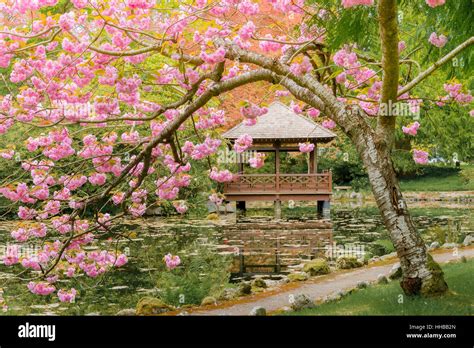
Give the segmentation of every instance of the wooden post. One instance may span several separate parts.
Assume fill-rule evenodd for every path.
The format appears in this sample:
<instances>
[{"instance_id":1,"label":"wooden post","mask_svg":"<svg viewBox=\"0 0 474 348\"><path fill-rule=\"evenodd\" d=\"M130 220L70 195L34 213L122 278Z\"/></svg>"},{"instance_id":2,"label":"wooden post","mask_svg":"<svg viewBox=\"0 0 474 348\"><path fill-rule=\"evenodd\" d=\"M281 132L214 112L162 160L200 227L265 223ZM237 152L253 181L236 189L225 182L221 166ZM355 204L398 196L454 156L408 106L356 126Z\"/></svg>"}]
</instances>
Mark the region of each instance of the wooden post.
<instances>
[{"instance_id":1,"label":"wooden post","mask_svg":"<svg viewBox=\"0 0 474 348\"><path fill-rule=\"evenodd\" d=\"M239 271L241 278L244 275L245 271L245 266L244 255L242 249L240 249L239 252L239 259L240 267Z\"/></svg>"},{"instance_id":2,"label":"wooden post","mask_svg":"<svg viewBox=\"0 0 474 348\"><path fill-rule=\"evenodd\" d=\"M246 201L237 201L236 204L236 209L241 213L246 211Z\"/></svg>"},{"instance_id":3,"label":"wooden post","mask_svg":"<svg viewBox=\"0 0 474 348\"><path fill-rule=\"evenodd\" d=\"M315 172L315 155L316 147L314 150L310 152L309 157L308 174L314 174Z\"/></svg>"},{"instance_id":4,"label":"wooden post","mask_svg":"<svg viewBox=\"0 0 474 348\"><path fill-rule=\"evenodd\" d=\"M324 201L318 200L317 203L317 210L318 218L322 217L323 213Z\"/></svg>"},{"instance_id":5,"label":"wooden post","mask_svg":"<svg viewBox=\"0 0 474 348\"><path fill-rule=\"evenodd\" d=\"M244 165L242 157L242 154L237 154L238 158L238 172L239 174L243 174L244 172Z\"/></svg>"},{"instance_id":6,"label":"wooden post","mask_svg":"<svg viewBox=\"0 0 474 348\"><path fill-rule=\"evenodd\" d=\"M237 201L236 204L236 214L239 215L245 212L246 210L246 202L244 201ZM240 175L244 174L244 165L242 157L242 154L237 154L238 158L238 174L240 174Z\"/></svg>"},{"instance_id":7,"label":"wooden post","mask_svg":"<svg viewBox=\"0 0 474 348\"><path fill-rule=\"evenodd\" d=\"M329 178L328 183L329 181L328 187L329 185L328 190L330 192L332 192L332 171L330 168L329 173Z\"/></svg>"},{"instance_id":8,"label":"wooden post","mask_svg":"<svg viewBox=\"0 0 474 348\"><path fill-rule=\"evenodd\" d=\"M318 151L317 147L317 143L316 142L314 143L315 147L313 151L314 153L314 161L313 165L314 169L313 173L317 173L318 159L318 155L317 151Z\"/></svg>"},{"instance_id":9,"label":"wooden post","mask_svg":"<svg viewBox=\"0 0 474 348\"><path fill-rule=\"evenodd\" d=\"M277 140L274 145L275 149L275 183L276 193L278 193L280 189L279 177L280 171L280 144ZM275 219L281 219L281 202L279 198L278 196L274 203L275 214Z\"/></svg>"}]
</instances>

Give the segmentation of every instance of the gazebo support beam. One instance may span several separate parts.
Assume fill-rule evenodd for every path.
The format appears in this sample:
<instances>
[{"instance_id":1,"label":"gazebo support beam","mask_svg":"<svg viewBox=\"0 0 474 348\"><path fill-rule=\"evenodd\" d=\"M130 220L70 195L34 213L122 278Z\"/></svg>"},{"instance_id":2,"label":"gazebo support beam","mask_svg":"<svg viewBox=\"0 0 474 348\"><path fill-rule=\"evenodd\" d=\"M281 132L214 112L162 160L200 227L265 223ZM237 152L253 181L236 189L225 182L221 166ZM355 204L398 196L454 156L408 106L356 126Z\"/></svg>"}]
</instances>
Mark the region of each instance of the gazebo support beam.
<instances>
[{"instance_id":1,"label":"gazebo support beam","mask_svg":"<svg viewBox=\"0 0 474 348\"><path fill-rule=\"evenodd\" d=\"M309 155L309 159L308 174L313 174L317 173L317 143L314 143L315 147L313 151L311 151Z\"/></svg>"},{"instance_id":2,"label":"gazebo support beam","mask_svg":"<svg viewBox=\"0 0 474 348\"><path fill-rule=\"evenodd\" d=\"M242 213L246 211L246 201L237 201L236 204L236 210L239 212L237 213Z\"/></svg>"},{"instance_id":3,"label":"gazebo support beam","mask_svg":"<svg viewBox=\"0 0 474 348\"><path fill-rule=\"evenodd\" d=\"M238 215L246 212L246 201L237 201L236 204L236 214ZM244 174L244 165L243 158L242 154L237 154L238 158L238 174Z\"/></svg>"},{"instance_id":4,"label":"gazebo support beam","mask_svg":"<svg viewBox=\"0 0 474 348\"><path fill-rule=\"evenodd\" d=\"M317 203L317 215L325 219L329 219L330 217L330 201L328 200L318 200Z\"/></svg>"},{"instance_id":5,"label":"gazebo support beam","mask_svg":"<svg viewBox=\"0 0 474 348\"><path fill-rule=\"evenodd\" d=\"M275 183L276 191L279 192L280 182L280 148L281 144L278 140L274 145L275 151ZM281 201L278 197L274 202L274 215L275 219L281 219Z\"/></svg>"}]
</instances>

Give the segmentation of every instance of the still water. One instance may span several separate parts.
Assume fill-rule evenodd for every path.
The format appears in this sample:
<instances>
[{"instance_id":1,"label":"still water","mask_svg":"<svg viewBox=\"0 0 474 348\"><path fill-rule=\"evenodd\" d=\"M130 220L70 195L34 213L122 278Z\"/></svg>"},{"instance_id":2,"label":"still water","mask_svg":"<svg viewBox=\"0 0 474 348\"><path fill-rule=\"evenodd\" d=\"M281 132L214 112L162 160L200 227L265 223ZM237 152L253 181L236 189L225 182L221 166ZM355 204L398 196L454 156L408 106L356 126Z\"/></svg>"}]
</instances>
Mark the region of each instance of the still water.
<instances>
[{"instance_id":1,"label":"still water","mask_svg":"<svg viewBox=\"0 0 474 348\"><path fill-rule=\"evenodd\" d=\"M149 218L141 220L129 220L121 222L120 229L126 232L131 232L131 239L122 241L119 248L129 254L129 263L121 268L95 279L80 277L74 287L80 292L74 304L63 304L53 295L42 297L28 293L25 280L21 281L17 275L22 268L16 269L0 265L0 286L3 290L3 296L9 307L7 312L0 312L4 315L113 315L123 309L135 307L139 298L146 296L159 296L162 290L157 285L157 279L163 272L167 272L163 260L165 254L170 253L192 258L196 251L196 246L207 247L211 250L226 251L225 236L226 222L217 223L205 220L195 220L171 218ZM331 207L331 218L333 225L333 241L341 245L350 243L364 246L367 251L374 256L390 251L388 236L376 207L362 204L336 204ZM461 243L467 234L474 233L473 205L452 206L446 205L427 206L411 204L410 209L414 222L428 245L436 240L440 244L453 242ZM283 213L287 219L314 219L314 208L300 207L293 209L284 208ZM14 226L14 222L0 222L0 245L4 246L10 239L9 233ZM247 217L269 217L273 212L271 208L248 211ZM58 287L68 288L67 280ZM388 251L382 246L388 246ZM181 267L186 267L185 261Z\"/></svg>"}]
</instances>

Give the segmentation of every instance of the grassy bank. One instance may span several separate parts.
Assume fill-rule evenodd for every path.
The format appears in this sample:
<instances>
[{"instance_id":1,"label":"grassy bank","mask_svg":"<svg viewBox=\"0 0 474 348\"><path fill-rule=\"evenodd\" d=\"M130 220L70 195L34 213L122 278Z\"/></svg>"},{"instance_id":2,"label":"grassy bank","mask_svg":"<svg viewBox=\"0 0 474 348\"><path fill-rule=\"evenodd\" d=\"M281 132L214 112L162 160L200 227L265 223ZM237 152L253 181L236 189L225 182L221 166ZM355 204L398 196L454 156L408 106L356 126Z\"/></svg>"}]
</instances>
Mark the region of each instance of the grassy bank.
<instances>
[{"instance_id":1,"label":"grassy bank","mask_svg":"<svg viewBox=\"0 0 474 348\"><path fill-rule=\"evenodd\" d=\"M402 178L400 181L401 189L404 191L470 191L474 190L474 166L470 165L466 165L461 168L461 171L447 175L437 176L431 175L421 176L410 179L406 179Z\"/></svg>"},{"instance_id":2,"label":"grassy bank","mask_svg":"<svg viewBox=\"0 0 474 348\"><path fill-rule=\"evenodd\" d=\"M298 312L289 313L289 315L472 315L474 307L474 272L474 260L470 260L465 263L453 263L441 265L445 273L445 277L450 289L450 293L442 297L434 298L426 298L414 297L412 298L404 296L397 280L385 285L375 285L363 290L359 290L336 302L331 302L322 304L313 309L309 309Z\"/></svg>"}]
</instances>

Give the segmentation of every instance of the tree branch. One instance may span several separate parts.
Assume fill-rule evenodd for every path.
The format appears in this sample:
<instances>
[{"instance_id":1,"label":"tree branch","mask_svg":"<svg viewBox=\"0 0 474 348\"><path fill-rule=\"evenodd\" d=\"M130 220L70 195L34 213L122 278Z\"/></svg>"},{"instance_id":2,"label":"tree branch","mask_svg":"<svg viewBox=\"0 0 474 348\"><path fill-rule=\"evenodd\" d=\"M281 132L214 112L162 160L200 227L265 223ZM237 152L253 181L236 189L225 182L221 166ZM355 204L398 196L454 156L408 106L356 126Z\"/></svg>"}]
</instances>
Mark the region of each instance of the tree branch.
<instances>
[{"instance_id":1,"label":"tree branch","mask_svg":"<svg viewBox=\"0 0 474 348\"><path fill-rule=\"evenodd\" d=\"M405 86L397 92L399 96L409 91L429 76L436 70L440 67L448 62L452 59L458 54L465 49L474 44L474 37L471 37L465 41L432 65L429 68L422 72Z\"/></svg>"},{"instance_id":2,"label":"tree branch","mask_svg":"<svg viewBox=\"0 0 474 348\"><path fill-rule=\"evenodd\" d=\"M397 95L399 75L398 29L397 16L397 0L380 0L378 4L379 26L380 37L382 52L382 63L383 75L381 95L381 103L386 104L391 103L395 103L397 99ZM388 115L381 115L379 113L376 132L378 141L387 144L390 148L393 143L394 139L395 117L392 117L390 109ZM386 111L388 108L384 108Z\"/></svg>"}]
</instances>

